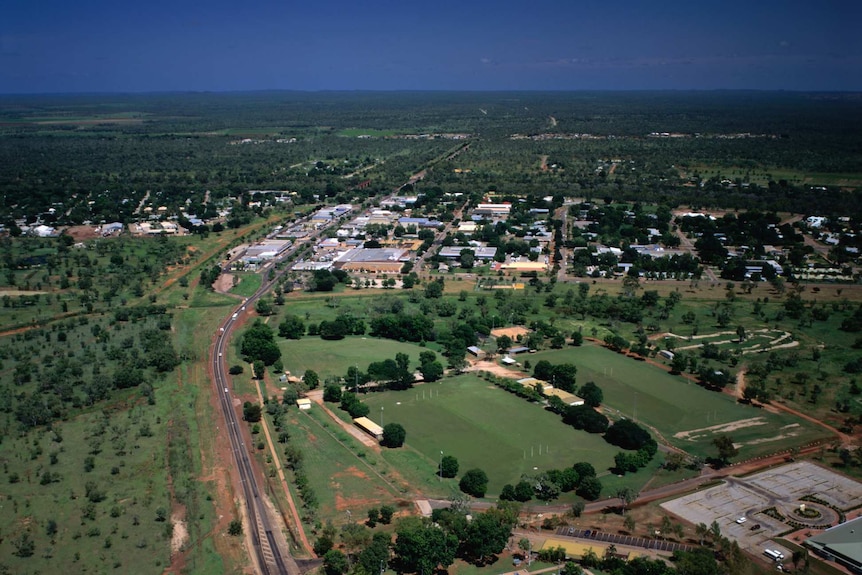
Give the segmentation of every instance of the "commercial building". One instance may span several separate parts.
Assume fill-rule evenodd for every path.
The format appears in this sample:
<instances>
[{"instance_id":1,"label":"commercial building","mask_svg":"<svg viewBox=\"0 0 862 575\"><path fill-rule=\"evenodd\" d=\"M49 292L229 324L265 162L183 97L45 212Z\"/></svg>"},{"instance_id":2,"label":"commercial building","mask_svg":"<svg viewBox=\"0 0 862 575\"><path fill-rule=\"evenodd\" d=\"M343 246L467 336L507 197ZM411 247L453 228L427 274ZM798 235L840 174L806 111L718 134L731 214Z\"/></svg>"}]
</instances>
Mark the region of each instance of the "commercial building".
<instances>
[{"instance_id":1,"label":"commercial building","mask_svg":"<svg viewBox=\"0 0 862 575\"><path fill-rule=\"evenodd\" d=\"M834 561L853 572L862 574L862 517L861 517L828 529L822 533L806 540L803 544L812 549L817 553L828 560Z\"/></svg>"},{"instance_id":2,"label":"commercial building","mask_svg":"<svg viewBox=\"0 0 862 575\"><path fill-rule=\"evenodd\" d=\"M409 260L408 251L404 249L392 248L354 248L341 255L334 263L335 268L347 271L374 273L399 273L404 262Z\"/></svg>"}]
</instances>

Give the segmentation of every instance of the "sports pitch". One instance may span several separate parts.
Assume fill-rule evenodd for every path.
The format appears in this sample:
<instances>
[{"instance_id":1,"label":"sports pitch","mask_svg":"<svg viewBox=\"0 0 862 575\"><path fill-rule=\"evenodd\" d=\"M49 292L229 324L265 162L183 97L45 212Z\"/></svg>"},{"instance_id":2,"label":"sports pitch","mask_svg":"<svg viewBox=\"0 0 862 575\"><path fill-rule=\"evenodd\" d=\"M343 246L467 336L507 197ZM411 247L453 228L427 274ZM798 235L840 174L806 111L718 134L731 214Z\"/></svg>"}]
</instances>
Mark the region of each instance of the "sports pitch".
<instances>
[{"instance_id":1,"label":"sports pitch","mask_svg":"<svg viewBox=\"0 0 862 575\"><path fill-rule=\"evenodd\" d=\"M632 418L658 430L667 441L691 453L702 456L716 455L712 442L716 435L729 434L740 447L739 460L754 457L824 437L826 433L806 422L789 414L771 412L763 409L741 404L728 395L707 390L681 377L672 375L658 367L641 362L596 345L587 345L560 350L540 352L530 357L531 364L544 359L554 364L571 363L578 367L577 380L579 386L592 380L603 390L605 406L612 416Z\"/></svg>"},{"instance_id":2,"label":"sports pitch","mask_svg":"<svg viewBox=\"0 0 862 575\"><path fill-rule=\"evenodd\" d=\"M606 443L601 436L578 431L563 423L560 417L503 390L473 375L464 375L437 383L421 385L406 391L368 394L361 399L372 409L369 417L378 423L399 423L406 429L408 446L418 451L426 458L429 474L435 474L441 453L457 457L460 467L459 476L469 468L482 468L489 477L488 495L498 494L504 484L518 482L522 474L537 474L544 470L568 467L579 461L589 461L600 472L609 468L618 449Z\"/></svg>"},{"instance_id":3,"label":"sports pitch","mask_svg":"<svg viewBox=\"0 0 862 575\"><path fill-rule=\"evenodd\" d=\"M299 377L308 369L315 370L322 380L328 376L344 376L351 366L356 366L364 372L370 363L395 358L397 353L406 353L410 358L411 369L418 367L420 353L426 350L418 345L368 337L350 337L337 341L329 341L314 337L308 336L298 340L276 339L282 352L282 359L285 369ZM441 359L445 364L445 359Z\"/></svg>"}]
</instances>

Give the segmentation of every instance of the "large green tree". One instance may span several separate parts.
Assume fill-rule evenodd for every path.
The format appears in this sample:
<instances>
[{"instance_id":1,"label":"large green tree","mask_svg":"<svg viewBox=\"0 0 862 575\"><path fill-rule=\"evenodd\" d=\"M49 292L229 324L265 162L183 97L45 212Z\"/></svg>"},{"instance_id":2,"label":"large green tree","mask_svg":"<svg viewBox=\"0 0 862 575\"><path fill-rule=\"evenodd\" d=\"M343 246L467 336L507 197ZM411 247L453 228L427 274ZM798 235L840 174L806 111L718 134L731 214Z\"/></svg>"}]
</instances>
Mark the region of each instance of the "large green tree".
<instances>
[{"instance_id":1,"label":"large green tree","mask_svg":"<svg viewBox=\"0 0 862 575\"><path fill-rule=\"evenodd\" d=\"M488 482L488 478L485 472L479 468L475 468L467 471L462 477L459 483L459 487L463 492L480 498L484 496L487 489Z\"/></svg>"},{"instance_id":2,"label":"large green tree","mask_svg":"<svg viewBox=\"0 0 862 575\"><path fill-rule=\"evenodd\" d=\"M383 430L382 445L392 448L397 448L402 446L406 438L406 432L403 426L397 423L390 423L385 425Z\"/></svg>"},{"instance_id":3,"label":"large green tree","mask_svg":"<svg viewBox=\"0 0 862 575\"><path fill-rule=\"evenodd\" d=\"M414 517L408 517L401 521L395 533L396 537L393 549L395 568L399 573L414 573L430 575L439 567L446 568L454 562L455 554L459 544L459 540L456 536L437 527L429 519Z\"/></svg>"}]
</instances>

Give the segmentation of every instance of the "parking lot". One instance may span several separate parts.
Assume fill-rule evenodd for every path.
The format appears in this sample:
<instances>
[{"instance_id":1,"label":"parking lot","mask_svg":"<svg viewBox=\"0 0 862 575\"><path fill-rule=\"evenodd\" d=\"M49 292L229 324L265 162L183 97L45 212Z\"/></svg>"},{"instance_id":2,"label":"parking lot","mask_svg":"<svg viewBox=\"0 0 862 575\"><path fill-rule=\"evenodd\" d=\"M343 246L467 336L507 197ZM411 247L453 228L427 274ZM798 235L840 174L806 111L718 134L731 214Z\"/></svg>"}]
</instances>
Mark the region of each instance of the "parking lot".
<instances>
[{"instance_id":1,"label":"parking lot","mask_svg":"<svg viewBox=\"0 0 862 575\"><path fill-rule=\"evenodd\" d=\"M843 510L857 505L862 498L862 484L809 462L798 462L772 469L744 478L728 478L723 484L661 504L664 509L694 524L704 523L708 526L717 521L723 535L738 542L741 547L756 555L762 555L767 548L778 551L788 558L792 555L790 551L774 543L772 539L790 528L787 524L762 512L772 506L785 516L801 503L800 498L809 495L813 495ZM831 510L824 509L826 519L830 519ZM737 523L744 516L745 522Z\"/></svg>"}]
</instances>

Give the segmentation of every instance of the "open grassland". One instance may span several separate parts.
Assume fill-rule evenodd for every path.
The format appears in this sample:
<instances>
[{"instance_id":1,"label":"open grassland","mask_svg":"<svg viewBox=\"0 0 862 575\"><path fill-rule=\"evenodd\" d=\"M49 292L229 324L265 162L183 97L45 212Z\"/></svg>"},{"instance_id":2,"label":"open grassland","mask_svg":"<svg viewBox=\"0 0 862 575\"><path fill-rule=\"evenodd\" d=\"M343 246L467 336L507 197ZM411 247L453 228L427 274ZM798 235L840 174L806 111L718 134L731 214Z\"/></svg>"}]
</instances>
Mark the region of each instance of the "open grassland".
<instances>
[{"instance_id":1,"label":"open grassland","mask_svg":"<svg viewBox=\"0 0 862 575\"><path fill-rule=\"evenodd\" d=\"M4 563L14 572L113 571L123 573L160 573L169 562L171 530L169 526L171 505L168 481L166 438L169 428L168 401L161 407L137 406L121 412L93 412L56 425L53 432L6 438L3 443L4 461L2 530L4 535L0 548ZM18 557L19 546L23 536L34 542L32 557ZM160 391L158 399L167 399Z\"/></svg>"},{"instance_id":2,"label":"open grassland","mask_svg":"<svg viewBox=\"0 0 862 575\"><path fill-rule=\"evenodd\" d=\"M488 495L497 494L505 483L517 483L522 474L570 466L577 461L590 461L598 469L606 469L612 465L615 449L598 436L577 431L563 423L559 417L500 389L473 375L464 375L438 383L423 385L406 391L371 394L362 399L371 409L370 417L379 423L382 414L385 423L399 422L407 431L407 445L421 454L427 475L433 477L437 469L441 452L458 458L461 472L477 467L485 470L489 478Z\"/></svg>"},{"instance_id":3,"label":"open grassland","mask_svg":"<svg viewBox=\"0 0 862 575\"><path fill-rule=\"evenodd\" d=\"M239 295L245 297L250 297L260 288L262 280L262 275L255 273L238 273L234 275L236 283L230 290L231 294Z\"/></svg>"},{"instance_id":4,"label":"open grassland","mask_svg":"<svg viewBox=\"0 0 862 575\"><path fill-rule=\"evenodd\" d=\"M696 455L713 456L715 451L711 442L717 434L728 434L741 445L739 459L745 459L806 443L826 436L823 432L796 417L740 404L727 395L709 391L680 377L674 376L657 367L640 362L596 345L589 345L578 348L541 352L531 357L531 361L547 360L555 364L568 362L578 366L578 383L593 381L604 391L604 406L612 417L631 417L658 430L666 441Z\"/></svg>"},{"instance_id":5,"label":"open grassland","mask_svg":"<svg viewBox=\"0 0 862 575\"><path fill-rule=\"evenodd\" d=\"M387 467L378 454L362 445L318 409L306 414L292 408L287 420L291 443L302 446L303 466L319 502L317 516L323 519L342 519L348 510L357 518L363 517L369 508L392 503L401 495L400 486L388 478ZM294 492L295 501L300 502L301 498Z\"/></svg>"},{"instance_id":6,"label":"open grassland","mask_svg":"<svg viewBox=\"0 0 862 575\"><path fill-rule=\"evenodd\" d=\"M389 359L394 359L397 353L405 353L410 357L412 369L417 367L419 355L424 349L418 345L368 337L353 336L339 341L329 341L314 337L308 337L298 340L277 339L282 352L282 359L286 370L300 377L308 369L314 370L323 379L328 376L343 376L351 366L358 365L360 370L365 371L369 363Z\"/></svg>"}]
</instances>

